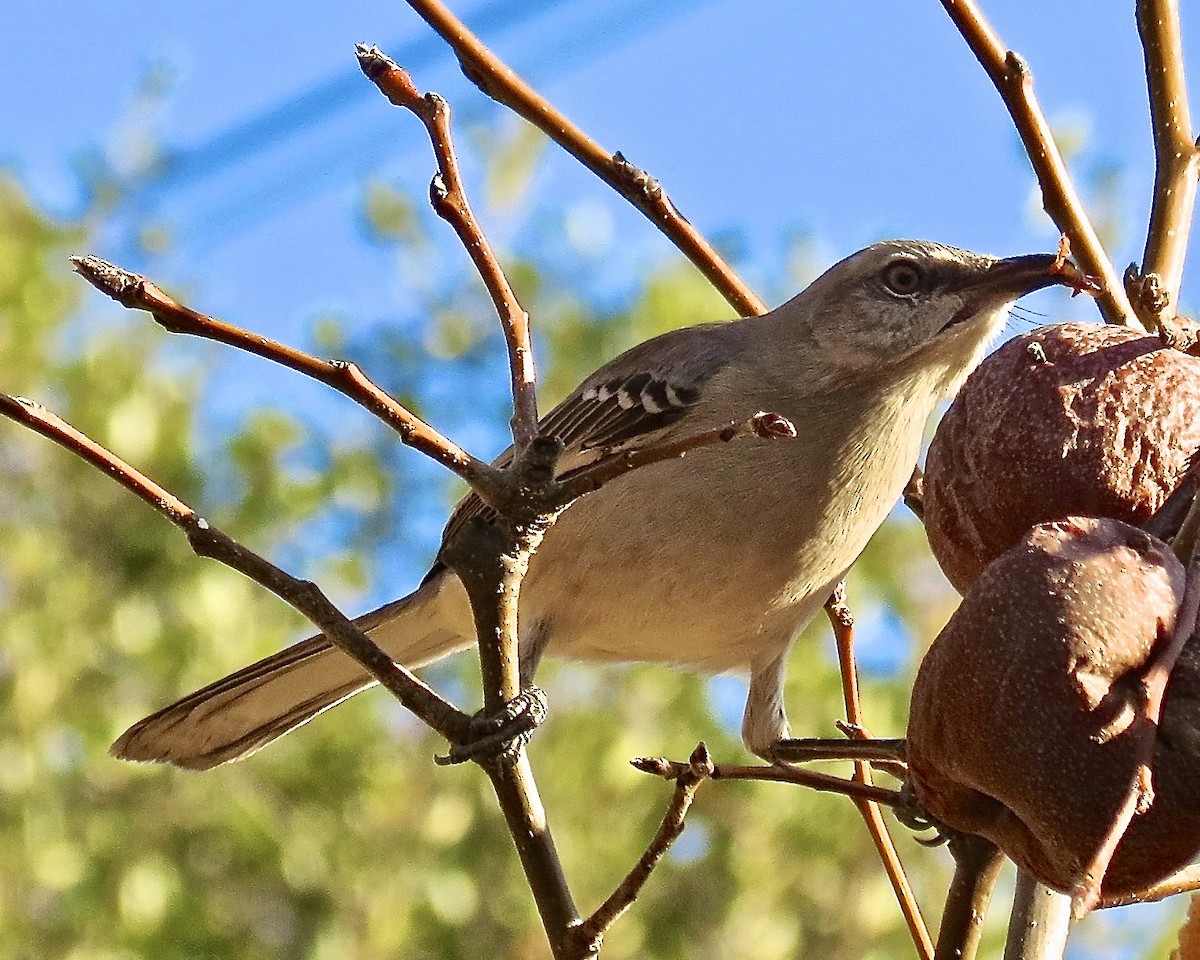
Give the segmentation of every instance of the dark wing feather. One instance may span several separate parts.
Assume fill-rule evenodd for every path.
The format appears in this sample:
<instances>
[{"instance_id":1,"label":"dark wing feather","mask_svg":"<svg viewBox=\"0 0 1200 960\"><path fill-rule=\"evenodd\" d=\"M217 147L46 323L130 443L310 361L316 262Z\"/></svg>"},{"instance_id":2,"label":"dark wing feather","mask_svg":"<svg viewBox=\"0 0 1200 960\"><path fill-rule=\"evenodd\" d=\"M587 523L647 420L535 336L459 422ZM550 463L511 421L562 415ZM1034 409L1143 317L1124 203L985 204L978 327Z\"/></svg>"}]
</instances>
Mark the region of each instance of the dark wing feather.
<instances>
[{"instance_id":1,"label":"dark wing feather","mask_svg":"<svg viewBox=\"0 0 1200 960\"><path fill-rule=\"evenodd\" d=\"M539 422L541 435L558 437L565 445L559 467L560 475L621 447L650 441L677 422L700 401L707 383L734 357L738 341L731 334L736 325L719 323L677 330L638 345L599 369ZM495 513L472 493L459 503L444 532L443 543L468 521L477 517L492 521ZM497 465L505 465L511 460L511 448L496 459Z\"/></svg>"}]
</instances>

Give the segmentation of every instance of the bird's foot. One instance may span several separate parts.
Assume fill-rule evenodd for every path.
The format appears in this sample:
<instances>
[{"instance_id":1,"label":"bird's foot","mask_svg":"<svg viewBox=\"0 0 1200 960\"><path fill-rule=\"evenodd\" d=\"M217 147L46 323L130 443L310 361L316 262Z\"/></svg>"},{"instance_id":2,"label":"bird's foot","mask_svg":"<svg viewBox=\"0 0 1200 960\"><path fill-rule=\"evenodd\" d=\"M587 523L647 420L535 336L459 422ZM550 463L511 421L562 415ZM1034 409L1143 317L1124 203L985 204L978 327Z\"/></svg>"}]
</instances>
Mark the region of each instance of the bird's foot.
<instances>
[{"instance_id":1,"label":"bird's foot","mask_svg":"<svg viewBox=\"0 0 1200 960\"><path fill-rule=\"evenodd\" d=\"M518 752L530 739L534 730L544 722L548 712L547 698L543 690L535 686L528 686L516 697L490 715L481 711L472 718L470 736L464 743L452 744L446 756L435 756L435 762L441 765L450 765L473 761L490 764L507 765L515 761Z\"/></svg>"}]
</instances>

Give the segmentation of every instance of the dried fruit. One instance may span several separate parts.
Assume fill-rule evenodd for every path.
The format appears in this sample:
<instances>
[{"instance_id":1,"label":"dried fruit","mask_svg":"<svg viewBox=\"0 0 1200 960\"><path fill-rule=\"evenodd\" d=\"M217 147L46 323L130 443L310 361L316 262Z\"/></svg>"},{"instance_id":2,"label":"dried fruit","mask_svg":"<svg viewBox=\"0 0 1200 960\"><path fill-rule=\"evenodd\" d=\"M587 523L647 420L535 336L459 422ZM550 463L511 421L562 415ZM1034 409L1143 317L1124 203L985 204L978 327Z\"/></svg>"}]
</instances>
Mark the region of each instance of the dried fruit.
<instances>
[{"instance_id":1,"label":"dried fruit","mask_svg":"<svg viewBox=\"0 0 1200 960\"><path fill-rule=\"evenodd\" d=\"M924 518L932 550L950 581L964 594L989 562L1016 543L1033 524L1070 516L1105 516L1136 524L1151 516L1177 484L1192 453L1200 446L1200 360L1163 346L1159 339L1116 326L1068 324L1044 327L1010 341L988 359L970 376L939 426L926 459Z\"/></svg>"},{"instance_id":2,"label":"dried fruit","mask_svg":"<svg viewBox=\"0 0 1200 960\"><path fill-rule=\"evenodd\" d=\"M913 692L908 735L909 781L922 808L947 827L985 836L1042 882L1065 891L1079 884L1123 798L1138 760L1128 698L1155 642L1172 632L1184 587L1184 569L1165 544L1138 529L1114 520L1074 518L1037 527L987 568L923 660ZM1133 820L1111 863L1102 890L1106 896L1134 892L1169 875L1200 851L1200 676L1200 649L1194 640L1186 646L1170 680L1152 765L1155 795L1151 809Z\"/></svg>"}]
</instances>

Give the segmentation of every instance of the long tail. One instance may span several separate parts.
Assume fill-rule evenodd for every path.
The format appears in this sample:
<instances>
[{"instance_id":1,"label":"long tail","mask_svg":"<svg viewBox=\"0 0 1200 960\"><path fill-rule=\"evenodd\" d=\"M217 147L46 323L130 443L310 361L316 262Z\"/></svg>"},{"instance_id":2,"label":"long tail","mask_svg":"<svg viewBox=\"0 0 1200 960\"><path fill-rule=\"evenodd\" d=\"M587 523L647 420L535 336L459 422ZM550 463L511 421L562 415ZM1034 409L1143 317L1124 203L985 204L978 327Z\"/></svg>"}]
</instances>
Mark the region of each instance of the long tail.
<instances>
[{"instance_id":1,"label":"long tail","mask_svg":"<svg viewBox=\"0 0 1200 960\"><path fill-rule=\"evenodd\" d=\"M331 707L375 683L372 678L320 634L277 653L213 683L133 725L110 747L111 754L124 760L165 762L189 769L206 769L245 757ZM443 570L429 579L414 593L355 620L397 663L416 668L471 645L473 636L465 593L456 577Z\"/></svg>"}]
</instances>

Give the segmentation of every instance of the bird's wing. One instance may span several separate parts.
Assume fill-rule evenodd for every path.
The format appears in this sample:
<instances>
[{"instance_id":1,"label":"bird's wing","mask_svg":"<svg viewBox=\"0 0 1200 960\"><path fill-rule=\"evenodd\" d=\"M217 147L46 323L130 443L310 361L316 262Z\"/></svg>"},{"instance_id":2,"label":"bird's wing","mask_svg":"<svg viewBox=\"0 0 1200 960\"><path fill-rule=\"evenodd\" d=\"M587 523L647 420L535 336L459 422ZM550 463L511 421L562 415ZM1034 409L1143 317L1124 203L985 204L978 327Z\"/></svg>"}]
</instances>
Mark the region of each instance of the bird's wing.
<instances>
[{"instance_id":1,"label":"bird's wing","mask_svg":"<svg viewBox=\"0 0 1200 960\"><path fill-rule=\"evenodd\" d=\"M739 343L732 323L715 323L681 329L643 342L601 367L539 422L540 434L559 438L565 446L557 468L560 476L603 456L627 448L646 445L662 437L700 401L709 382L737 356ZM459 502L443 533L443 544L472 518L494 519L495 513L473 493ZM508 465L512 455L511 447L494 461L499 466Z\"/></svg>"}]
</instances>

